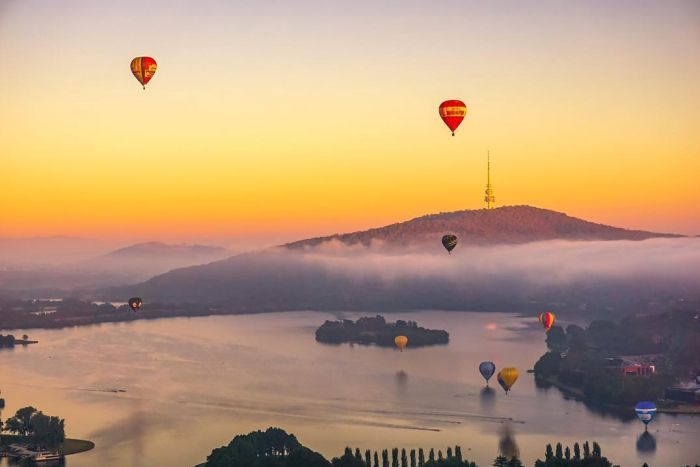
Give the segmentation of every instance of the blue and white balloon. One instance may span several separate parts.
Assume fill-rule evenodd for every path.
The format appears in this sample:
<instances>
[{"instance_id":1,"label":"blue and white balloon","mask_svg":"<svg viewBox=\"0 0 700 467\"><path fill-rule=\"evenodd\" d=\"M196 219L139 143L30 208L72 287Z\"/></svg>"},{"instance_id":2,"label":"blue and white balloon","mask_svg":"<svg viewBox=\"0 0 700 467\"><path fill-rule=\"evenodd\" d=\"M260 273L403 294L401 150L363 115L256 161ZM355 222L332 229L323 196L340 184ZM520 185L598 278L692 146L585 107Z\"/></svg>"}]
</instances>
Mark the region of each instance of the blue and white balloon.
<instances>
[{"instance_id":1,"label":"blue and white balloon","mask_svg":"<svg viewBox=\"0 0 700 467\"><path fill-rule=\"evenodd\" d=\"M638 403L635 407L635 411L637 416L646 426L653 421L657 412L657 408L655 403L648 401L643 401Z\"/></svg>"}]
</instances>

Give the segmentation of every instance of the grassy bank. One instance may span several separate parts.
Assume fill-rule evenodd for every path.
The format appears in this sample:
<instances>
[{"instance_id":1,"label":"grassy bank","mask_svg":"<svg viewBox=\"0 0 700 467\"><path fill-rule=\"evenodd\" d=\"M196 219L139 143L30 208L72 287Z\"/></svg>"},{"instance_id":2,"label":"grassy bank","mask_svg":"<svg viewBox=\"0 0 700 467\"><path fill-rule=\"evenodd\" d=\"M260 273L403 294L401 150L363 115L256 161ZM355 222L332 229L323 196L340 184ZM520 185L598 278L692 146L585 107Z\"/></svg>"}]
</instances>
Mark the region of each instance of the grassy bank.
<instances>
[{"instance_id":1,"label":"grassy bank","mask_svg":"<svg viewBox=\"0 0 700 467\"><path fill-rule=\"evenodd\" d=\"M59 453L63 455L68 455L75 454L91 450L95 447L94 443L90 441L77 439L66 439L59 448ZM24 439L18 435L4 434L0 436L3 445L6 445L15 443L22 444Z\"/></svg>"}]
</instances>

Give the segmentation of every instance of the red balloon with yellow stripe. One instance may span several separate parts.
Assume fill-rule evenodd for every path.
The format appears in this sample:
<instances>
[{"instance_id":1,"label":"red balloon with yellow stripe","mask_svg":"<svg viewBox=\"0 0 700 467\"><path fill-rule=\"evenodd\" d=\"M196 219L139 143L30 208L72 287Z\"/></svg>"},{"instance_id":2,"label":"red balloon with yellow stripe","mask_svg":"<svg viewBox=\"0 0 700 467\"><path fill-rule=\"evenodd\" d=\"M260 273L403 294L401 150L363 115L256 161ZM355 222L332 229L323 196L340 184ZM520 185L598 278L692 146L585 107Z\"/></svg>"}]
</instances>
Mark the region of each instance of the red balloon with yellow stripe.
<instances>
[{"instance_id":1,"label":"red balloon with yellow stripe","mask_svg":"<svg viewBox=\"0 0 700 467\"><path fill-rule=\"evenodd\" d=\"M545 330L545 331L549 331L553 325L555 320L555 315L551 312L545 312L539 314L538 318L540 322L543 326Z\"/></svg>"},{"instance_id":2,"label":"red balloon with yellow stripe","mask_svg":"<svg viewBox=\"0 0 700 467\"><path fill-rule=\"evenodd\" d=\"M455 131L462 122L466 115L467 111L466 105L461 100L448 100L441 103L439 107L439 113L441 118L451 131L453 136Z\"/></svg>"},{"instance_id":3,"label":"red balloon with yellow stripe","mask_svg":"<svg viewBox=\"0 0 700 467\"><path fill-rule=\"evenodd\" d=\"M131 62L131 70L136 79L141 83L144 90L146 84L149 82L155 73L157 68L157 63L152 57L136 57Z\"/></svg>"}]
</instances>

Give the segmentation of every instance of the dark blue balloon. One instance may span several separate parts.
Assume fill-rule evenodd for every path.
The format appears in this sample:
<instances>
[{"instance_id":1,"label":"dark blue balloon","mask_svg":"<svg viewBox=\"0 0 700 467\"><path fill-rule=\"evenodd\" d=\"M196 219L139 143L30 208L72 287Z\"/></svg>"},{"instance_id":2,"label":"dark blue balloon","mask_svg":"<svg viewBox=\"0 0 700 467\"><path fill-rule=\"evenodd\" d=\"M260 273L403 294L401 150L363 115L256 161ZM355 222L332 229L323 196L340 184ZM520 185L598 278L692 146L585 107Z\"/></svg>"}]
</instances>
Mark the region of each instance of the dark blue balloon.
<instances>
[{"instance_id":1,"label":"dark blue balloon","mask_svg":"<svg viewBox=\"0 0 700 467\"><path fill-rule=\"evenodd\" d=\"M479 364L479 371L481 374L486 380L488 382L491 377L492 377L496 370L496 367L494 363L489 361L486 361Z\"/></svg>"}]
</instances>

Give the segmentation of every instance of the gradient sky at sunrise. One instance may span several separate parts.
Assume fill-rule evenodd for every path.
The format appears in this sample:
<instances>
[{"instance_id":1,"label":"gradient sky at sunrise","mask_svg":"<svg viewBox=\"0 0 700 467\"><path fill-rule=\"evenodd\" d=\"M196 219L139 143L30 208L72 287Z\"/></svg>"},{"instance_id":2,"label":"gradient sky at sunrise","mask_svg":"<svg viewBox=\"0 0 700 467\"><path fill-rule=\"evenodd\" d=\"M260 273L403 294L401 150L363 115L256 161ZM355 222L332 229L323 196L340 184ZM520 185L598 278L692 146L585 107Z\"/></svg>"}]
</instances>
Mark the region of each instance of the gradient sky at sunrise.
<instances>
[{"instance_id":1,"label":"gradient sky at sunrise","mask_svg":"<svg viewBox=\"0 0 700 467\"><path fill-rule=\"evenodd\" d=\"M3 182L0 191L0 237L67 235L108 238L182 240L260 236L292 238L362 229L433 212L482 207L487 147L492 153L497 204L528 204L623 227L700 234L700 1L364 1L87 1L0 0L0 164ZM440 101L450 98L464 99L470 109L454 139L436 114ZM153 55L160 68L144 92L128 70L132 56Z\"/></svg>"}]
</instances>

